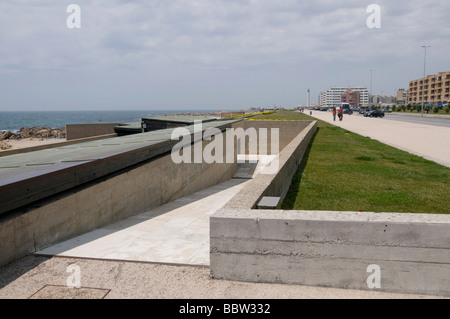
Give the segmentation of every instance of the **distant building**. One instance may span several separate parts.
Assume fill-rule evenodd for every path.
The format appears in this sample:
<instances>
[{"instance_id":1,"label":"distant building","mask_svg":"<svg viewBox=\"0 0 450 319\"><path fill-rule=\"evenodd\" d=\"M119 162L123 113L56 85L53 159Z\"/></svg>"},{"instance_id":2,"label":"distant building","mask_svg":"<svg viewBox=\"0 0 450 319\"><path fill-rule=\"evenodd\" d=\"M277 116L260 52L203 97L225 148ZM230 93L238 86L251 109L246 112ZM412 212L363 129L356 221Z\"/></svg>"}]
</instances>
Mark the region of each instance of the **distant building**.
<instances>
[{"instance_id":1,"label":"distant building","mask_svg":"<svg viewBox=\"0 0 450 319\"><path fill-rule=\"evenodd\" d=\"M399 89L397 90L396 101L399 102L403 102L403 104L406 100L408 95L408 91L405 89Z\"/></svg>"},{"instance_id":2,"label":"distant building","mask_svg":"<svg viewBox=\"0 0 450 319\"><path fill-rule=\"evenodd\" d=\"M371 98L371 105L378 105L387 104L391 104L395 103L396 98L395 96L377 95L372 95Z\"/></svg>"},{"instance_id":3,"label":"distant building","mask_svg":"<svg viewBox=\"0 0 450 319\"><path fill-rule=\"evenodd\" d=\"M436 75L429 75L426 77L415 80L409 81L408 99L408 103L416 103L418 104L423 102L428 103L450 102L450 72L440 72Z\"/></svg>"},{"instance_id":4,"label":"distant building","mask_svg":"<svg viewBox=\"0 0 450 319\"><path fill-rule=\"evenodd\" d=\"M333 87L328 90L324 91L319 94L319 105L322 107L331 107L340 105L341 101L341 96L349 90L359 92L360 98L359 106L366 107L369 105L369 92L367 88L363 87Z\"/></svg>"},{"instance_id":5,"label":"distant building","mask_svg":"<svg viewBox=\"0 0 450 319\"><path fill-rule=\"evenodd\" d=\"M351 105L352 107L359 106L360 104L360 92L356 91L348 90L343 94L341 96L341 103L347 103Z\"/></svg>"}]
</instances>

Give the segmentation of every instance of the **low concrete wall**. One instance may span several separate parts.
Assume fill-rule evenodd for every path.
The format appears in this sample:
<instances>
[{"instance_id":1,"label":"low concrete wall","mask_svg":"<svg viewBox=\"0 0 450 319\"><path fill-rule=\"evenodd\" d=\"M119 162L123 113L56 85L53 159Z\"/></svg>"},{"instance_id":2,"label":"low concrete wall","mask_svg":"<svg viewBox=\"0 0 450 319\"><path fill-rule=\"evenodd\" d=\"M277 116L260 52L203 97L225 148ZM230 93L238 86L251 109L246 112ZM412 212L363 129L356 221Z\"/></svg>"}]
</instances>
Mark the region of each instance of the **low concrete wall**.
<instances>
[{"instance_id":1,"label":"low concrete wall","mask_svg":"<svg viewBox=\"0 0 450 319\"><path fill-rule=\"evenodd\" d=\"M242 281L293 284L390 292L450 296L450 215L377 213L257 210L242 209L223 209L211 216L211 254L210 261L211 273L214 278Z\"/></svg>"},{"instance_id":2,"label":"low concrete wall","mask_svg":"<svg viewBox=\"0 0 450 319\"><path fill-rule=\"evenodd\" d=\"M119 125L121 123L101 123L97 124L70 124L66 125L66 138L68 141L76 139L98 136L102 135L115 134L114 127Z\"/></svg>"},{"instance_id":3,"label":"low concrete wall","mask_svg":"<svg viewBox=\"0 0 450 319\"><path fill-rule=\"evenodd\" d=\"M267 129L268 139L268 154L270 154L271 144L270 134L272 129L279 129L279 150L280 152L302 131L308 127L311 123L311 121L292 121L272 120L268 121L254 120L247 120L242 123L244 124L243 128L246 130L249 128L254 128L258 131L263 128ZM246 144L246 154L249 154L248 144Z\"/></svg>"},{"instance_id":4,"label":"low concrete wall","mask_svg":"<svg viewBox=\"0 0 450 319\"><path fill-rule=\"evenodd\" d=\"M196 164L183 163L177 164L172 161L170 153L166 154L105 177L67 191L36 203L30 204L27 208L0 216L0 266L8 263L22 256L89 231L140 213L146 210L163 204L232 178L237 169L236 160L232 163L200 163ZM203 148L212 141L202 141ZM224 147L226 142L224 138Z\"/></svg>"},{"instance_id":5,"label":"low concrete wall","mask_svg":"<svg viewBox=\"0 0 450 319\"><path fill-rule=\"evenodd\" d=\"M280 153L277 157L275 162L262 174L258 175L251 181L235 196L224 206L228 208L255 208L259 200L264 196L276 196L283 200L289 188L293 176L305 153L307 148L317 129L317 121L305 121L295 126L292 125L289 135L294 137L286 146L287 138L280 138ZM257 127L281 127L290 125L290 121L264 121L260 123L253 121L249 124ZM284 133L280 132L280 137ZM244 125L248 125L246 121Z\"/></svg>"},{"instance_id":6,"label":"low concrete wall","mask_svg":"<svg viewBox=\"0 0 450 319\"><path fill-rule=\"evenodd\" d=\"M220 210L210 217L210 268L212 277L219 279L255 282L293 284L404 293L450 296L450 215L380 213L264 210L255 209L262 196L278 196L283 199L300 162L316 130L316 122L312 122L281 150L279 157L279 170L275 173L258 175L250 182Z\"/></svg>"}]
</instances>

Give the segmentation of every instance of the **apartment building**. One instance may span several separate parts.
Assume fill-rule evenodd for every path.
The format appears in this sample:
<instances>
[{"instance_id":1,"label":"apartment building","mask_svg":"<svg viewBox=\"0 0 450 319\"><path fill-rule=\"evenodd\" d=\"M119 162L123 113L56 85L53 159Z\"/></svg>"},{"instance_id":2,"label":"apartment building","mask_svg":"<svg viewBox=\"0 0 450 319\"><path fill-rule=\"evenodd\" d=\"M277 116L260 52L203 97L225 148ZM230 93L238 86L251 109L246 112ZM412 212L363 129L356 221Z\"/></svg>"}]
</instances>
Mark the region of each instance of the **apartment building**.
<instances>
[{"instance_id":1,"label":"apartment building","mask_svg":"<svg viewBox=\"0 0 450 319\"><path fill-rule=\"evenodd\" d=\"M406 98L407 100L408 95L408 91L405 89L399 89L397 90L396 101L399 102L405 102Z\"/></svg>"},{"instance_id":2,"label":"apartment building","mask_svg":"<svg viewBox=\"0 0 450 319\"><path fill-rule=\"evenodd\" d=\"M369 104L369 92L367 88L363 87L333 87L328 90L324 91L319 94L319 105L322 107L331 107L336 106L341 104L341 96L347 92L348 90L353 91L359 92L360 98L359 105L366 108Z\"/></svg>"},{"instance_id":3,"label":"apartment building","mask_svg":"<svg viewBox=\"0 0 450 319\"><path fill-rule=\"evenodd\" d=\"M425 103L429 103L450 102L450 72L440 72L436 75L429 75L426 77L415 80L409 81L408 99L408 103L417 104L424 102Z\"/></svg>"},{"instance_id":4,"label":"apartment building","mask_svg":"<svg viewBox=\"0 0 450 319\"><path fill-rule=\"evenodd\" d=\"M371 99L371 105L390 104L394 104L396 100L396 96L377 95L372 95L370 101Z\"/></svg>"},{"instance_id":5,"label":"apartment building","mask_svg":"<svg viewBox=\"0 0 450 319\"><path fill-rule=\"evenodd\" d=\"M348 90L343 94L341 96L341 103L347 103L351 105L352 107L361 105L360 104L360 92L356 91Z\"/></svg>"}]
</instances>

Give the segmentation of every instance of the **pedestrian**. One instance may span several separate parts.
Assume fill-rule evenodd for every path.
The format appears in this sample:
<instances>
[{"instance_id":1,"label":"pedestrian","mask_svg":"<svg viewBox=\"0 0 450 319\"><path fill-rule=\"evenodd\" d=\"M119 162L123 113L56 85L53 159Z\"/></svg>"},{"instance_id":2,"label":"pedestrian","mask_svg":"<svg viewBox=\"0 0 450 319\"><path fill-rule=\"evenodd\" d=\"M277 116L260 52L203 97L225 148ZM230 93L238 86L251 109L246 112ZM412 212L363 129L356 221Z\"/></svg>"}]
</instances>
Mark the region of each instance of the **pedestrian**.
<instances>
[{"instance_id":1,"label":"pedestrian","mask_svg":"<svg viewBox=\"0 0 450 319\"><path fill-rule=\"evenodd\" d=\"M339 109L338 113L339 121L342 121L343 117L343 111L342 107L340 108Z\"/></svg>"},{"instance_id":2,"label":"pedestrian","mask_svg":"<svg viewBox=\"0 0 450 319\"><path fill-rule=\"evenodd\" d=\"M337 120L336 119L336 109L334 106L332 111L333 117L333 121Z\"/></svg>"}]
</instances>

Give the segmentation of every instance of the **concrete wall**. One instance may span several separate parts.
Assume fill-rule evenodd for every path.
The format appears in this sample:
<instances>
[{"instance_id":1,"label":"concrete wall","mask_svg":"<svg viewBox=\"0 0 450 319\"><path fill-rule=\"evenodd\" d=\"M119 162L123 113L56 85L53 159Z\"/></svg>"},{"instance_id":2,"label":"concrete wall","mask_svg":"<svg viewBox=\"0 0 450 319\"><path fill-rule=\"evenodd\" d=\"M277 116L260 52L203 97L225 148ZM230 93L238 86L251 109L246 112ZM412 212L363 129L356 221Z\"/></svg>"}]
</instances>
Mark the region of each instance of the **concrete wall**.
<instances>
[{"instance_id":1,"label":"concrete wall","mask_svg":"<svg viewBox=\"0 0 450 319\"><path fill-rule=\"evenodd\" d=\"M450 215L380 213L263 210L254 208L263 196L278 196L283 199L300 162L316 130L316 122L309 122L307 127L293 138L282 150L279 156L279 170L272 174L260 174L251 181L220 210L210 217L210 268L212 278L241 281L292 284L405 293L450 296ZM295 135L293 130L285 134ZM264 128L266 123L257 123Z\"/></svg>"},{"instance_id":2,"label":"concrete wall","mask_svg":"<svg viewBox=\"0 0 450 319\"><path fill-rule=\"evenodd\" d=\"M246 131L249 128L255 128L258 132L262 128L266 128L268 136L268 154L270 154L271 143L270 134L272 129L279 129L279 151L281 152L297 135L311 124L311 121L282 121L278 120L270 121L246 120L243 127ZM248 142L246 145L246 154L249 154L248 146Z\"/></svg>"},{"instance_id":3,"label":"concrete wall","mask_svg":"<svg viewBox=\"0 0 450 319\"><path fill-rule=\"evenodd\" d=\"M232 163L190 164L186 163L174 164L169 153L135 166L115 174L51 197L50 199L30 205L25 209L8 214L0 216L0 266L10 262L17 258L45 247L128 217L141 213L147 209L152 208L229 179L234 175L237 169L236 160ZM212 141L203 141L203 148Z\"/></svg>"},{"instance_id":4,"label":"concrete wall","mask_svg":"<svg viewBox=\"0 0 450 319\"><path fill-rule=\"evenodd\" d=\"M405 293L450 296L450 216L442 215L379 213L290 211L235 209L224 209L211 216L210 240L211 248L211 273L214 278L243 281L292 284Z\"/></svg>"},{"instance_id":5,"label":"concrete wall","mask_svg":"<svg viewBox=\"0 0 450 319\"><path fill-rule=\"evenodd\" d=\"M289 133L280 132L280 152L277 158L278 163L272 166L263 174L259 174L252 180L235 196L224 206L231 208L255 208L259 200L264 196L276 196L283 200L290 186L292 178L296 171L317 129L317 121L305 121L295 126L288 121L266 121L258 123L260 121L247 121L252 125L256 125L256 127L281 127L291 125ZM282 139L283 134L294 136L290 141L284 137ZM271 169L277 166L275 171ZM246 120L244 125L248 125Z\"/></svg>"},{"instance_id":6,"label":"concrete wall","mask_svg":"<svg viewBox=\"0 0 450 319\"><path fill-rule=\"evenodd\" d=\"M119 125L121 123L103 123L99 124L70 124L66 125L66 138L68 141L76 139L98 136L102 135L115 134L114 127Z\"/></svg>"}]
</instances>

